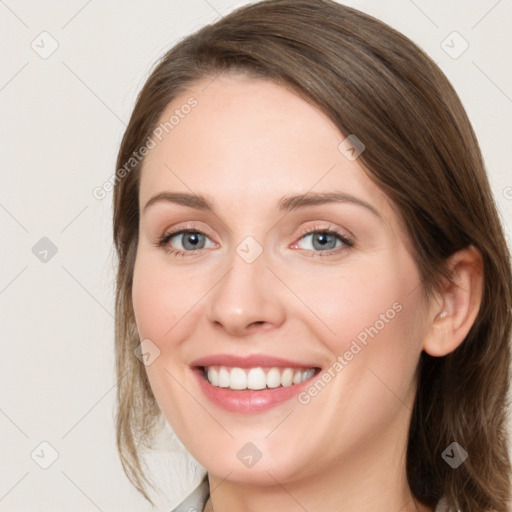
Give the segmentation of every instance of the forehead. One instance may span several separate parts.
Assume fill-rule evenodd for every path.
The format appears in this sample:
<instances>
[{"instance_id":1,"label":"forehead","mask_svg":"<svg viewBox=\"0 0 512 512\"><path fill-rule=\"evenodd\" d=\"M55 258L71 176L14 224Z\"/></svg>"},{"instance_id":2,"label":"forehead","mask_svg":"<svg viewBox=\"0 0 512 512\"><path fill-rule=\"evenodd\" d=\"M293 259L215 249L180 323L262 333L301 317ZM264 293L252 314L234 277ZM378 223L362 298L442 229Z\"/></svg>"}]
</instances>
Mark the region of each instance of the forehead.
<instances>
[{"instance_id":1,"label":"forehead","mask_svg":"<svg viewBox=\"0 0 512 512\"><path fill-rule=\"evenodd\" d=\"M213 79L209 77L195 83L179 95L167 106L160 119L161 137L145 159L140 184L140 204L144 205L150 197L159 192L170 190L198 193L212 198L215 203L235 202L242 207L257 203L261 209L267 201L273 205L283 196L295 193L340 191L357 196L373 205L387 217L392 215L390 202L385 195L370 179L356 160L350 161L339 147L345 136L320 109L273 81L241 75L222 75Z\"/></svg>"}]
</instances>

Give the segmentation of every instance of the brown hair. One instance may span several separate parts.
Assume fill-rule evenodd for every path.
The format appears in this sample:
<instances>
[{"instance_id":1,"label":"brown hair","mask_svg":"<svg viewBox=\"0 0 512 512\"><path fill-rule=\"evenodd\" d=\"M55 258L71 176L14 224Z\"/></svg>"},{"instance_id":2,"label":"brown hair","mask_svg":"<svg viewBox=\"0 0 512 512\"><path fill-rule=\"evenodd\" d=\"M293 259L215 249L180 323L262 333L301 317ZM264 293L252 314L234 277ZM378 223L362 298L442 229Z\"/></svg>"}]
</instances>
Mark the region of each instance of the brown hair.
<instances>
[{"instance_id":1,"label":"brown hair","mask_svg":"<svg viewBox=\"0 0 512 512\"><path fill-rule=\"evenodd\" d=\"M183 39L163 56L140 92L118 154L117 169L121 169L152 134L165 107L195 81L227 71L240 72L273 80L320 108L345 135L355 134L367 147L358 160L372 180L389 196L404 222L427 299L453 276L446 267L446 259L455 252L471 245L480 251L484 265L484 291L479 313L465 340L455 351L441 358L421 352L418 387L410 427L406 466L409 485L416 498L432 507L445 495L448 505L467 512L509 511L511 468L506 427L510 356L512 289L510 257L475 135L457 94L436 64L409 39L372 17L330 0L272 0L246 5ZM116 299L117 444L124 471L138 490L149 500L144 483L150 483L141 465L139 447L151 445L152 430L161 414L150 387L144 365L133 355L139 341L131 300L132 279L138 236L138 187L143 160L115 183L113 228L118 260ZM440 455L454 440L470 454L463 464L453 470Z\"/></svg>"}]
</instances>

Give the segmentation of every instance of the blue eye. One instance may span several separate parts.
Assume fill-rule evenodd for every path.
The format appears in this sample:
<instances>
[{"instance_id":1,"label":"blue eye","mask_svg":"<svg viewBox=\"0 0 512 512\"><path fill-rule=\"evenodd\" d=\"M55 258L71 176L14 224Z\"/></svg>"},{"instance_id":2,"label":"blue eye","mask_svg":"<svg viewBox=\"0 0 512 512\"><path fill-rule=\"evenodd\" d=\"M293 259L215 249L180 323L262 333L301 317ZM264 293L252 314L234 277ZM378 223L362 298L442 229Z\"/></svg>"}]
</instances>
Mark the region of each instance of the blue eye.
<instances>
[{"instance_id":1,"label":"blue eye","mask_svg":"<svg viewBox=\"0 0 512 512\"><path fill-rule=\"evenodd\" d=\"M350 239L335 230L316 227L315 228L307 230L301 233L301 240L309 239L311 248L299 247L301 248L313 251L312 255L313 257L318 256L323 257L335 254L346 249L354 246L354 242Z\"/></svg>"},{"instance_id":2,"label":"blue eye","mask_svg":"<svg viewBox=\"0 0 512 512\"><path fill-rule=\"evenodd\" d=\"M337 247L336 243L340 241L340 237L335 234L330 233L326 232L312 232L301 238L305 240L305 239L309 238L312 243L313 250L320 250L322 251L327 250L331 250Z\"/></svg>"},{"instance_id":3,"label":"blue eye","mask_svg":"<svg viewBox=\"0 0 512 512\"><path fill-rule=\"evenodd\" d=\"M174 235L171 239L174 238L182 237L181 241L182 247L188 250L195 250L204 248L205 242L205 235L201 233L197 232L183 232Z\"/></svg>"},{"instance_id":4,"label":"blue eye","mask_svg":"<svg viewBox=\"0 0 512 512\"><path fill-rule=\"evenodd\" d=\"M205 241L208 237L202 232L195 230L189 230L185 229L165 235L159 240L158 245L164 247L166 252L181 256L185 256L185 253L192 252L205 248ZM169 248L168 245L174 238L179 240L181 236L181 248Z\"/></svg>"},{"instance_id":5,"label":"blue eye","mask_svg":"<svg viewBox=\"0 0 512 512\"><path fill-rule=\"evenodd\" d=\"M318 256L322 257L332 255L354 246L354 242L350 239L335 230L315 227L301 233L299 240L308 239L313 243L311 248L298 247L312 252L311 256ZM166 234L159 238L156 245L163 248L169 254L180 257L189 256L205 248L207 240L210 240L208 236L200 231L189 229L183 229L178 231ZM173 247L171 243L174 239L178 240L181 247ZM215 243L211 245L215 248Z\"/></svg>"}]
</instances>

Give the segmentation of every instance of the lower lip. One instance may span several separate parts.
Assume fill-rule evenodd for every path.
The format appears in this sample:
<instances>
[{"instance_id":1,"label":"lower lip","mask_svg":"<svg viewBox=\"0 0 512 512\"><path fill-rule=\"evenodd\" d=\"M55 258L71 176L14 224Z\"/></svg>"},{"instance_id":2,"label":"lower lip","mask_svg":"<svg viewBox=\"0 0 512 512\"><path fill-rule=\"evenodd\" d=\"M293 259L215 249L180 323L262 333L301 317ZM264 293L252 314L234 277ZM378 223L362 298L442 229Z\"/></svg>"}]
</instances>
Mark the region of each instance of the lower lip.
<instances>
[{"instance_id":1,"label":"lower lip","mask_svg":"<svg viewBox=\"0 0 512 512\"><path fill-rule=\"evenodd\" d=\"M208 399L216 405L231 412L235 412L245 414L254 414L266 411L294 397L310 385L313 378L317 376L318 370L313 377L299 384L295 384L290 386L259 390L233 390L212 385L203 376L203 369L196 368L192 370L197 379L201 389Z\"/></svg>"}]
</instances>

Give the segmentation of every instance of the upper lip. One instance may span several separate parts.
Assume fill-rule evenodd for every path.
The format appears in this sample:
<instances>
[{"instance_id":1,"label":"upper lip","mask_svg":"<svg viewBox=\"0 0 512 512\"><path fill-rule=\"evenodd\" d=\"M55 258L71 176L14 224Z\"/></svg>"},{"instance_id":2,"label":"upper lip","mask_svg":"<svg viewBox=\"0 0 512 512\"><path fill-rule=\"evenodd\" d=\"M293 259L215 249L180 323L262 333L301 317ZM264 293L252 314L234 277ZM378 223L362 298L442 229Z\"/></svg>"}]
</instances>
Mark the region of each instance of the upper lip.
<instances>
[{"instance_id":1,"label":"upper lip","mask_svg":"<svg viewBox=\"0 0 512 512\"><path fill-rule=\"evenodd\" d=\"M244 357L228 354L216 354L197 359L191 362L189 366L196 367L200 367L221 366L247 368L260 367L279 367L302 368L317 368L316 364L299 362L263 354L254 354Z\"/></svg>"}]
</instances>

